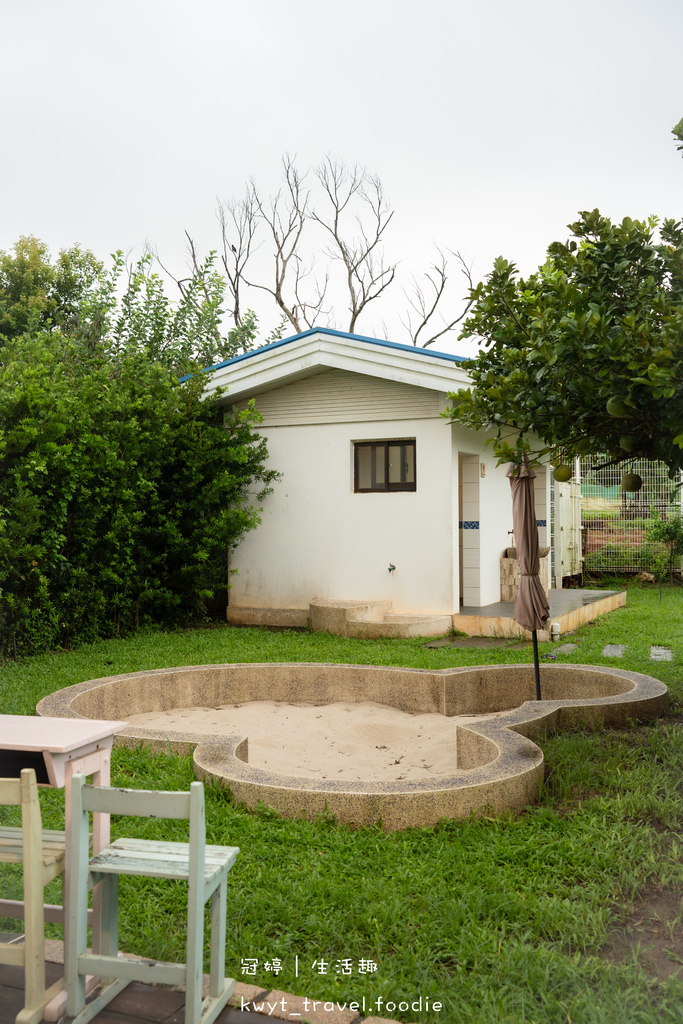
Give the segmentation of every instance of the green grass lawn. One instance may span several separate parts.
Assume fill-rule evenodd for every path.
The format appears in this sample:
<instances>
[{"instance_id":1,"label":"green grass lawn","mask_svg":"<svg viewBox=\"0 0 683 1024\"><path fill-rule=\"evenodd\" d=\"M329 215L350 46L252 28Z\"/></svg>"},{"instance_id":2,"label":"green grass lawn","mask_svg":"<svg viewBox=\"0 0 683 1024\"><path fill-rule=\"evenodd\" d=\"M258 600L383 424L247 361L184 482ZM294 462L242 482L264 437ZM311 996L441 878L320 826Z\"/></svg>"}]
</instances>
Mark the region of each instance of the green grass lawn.
<instances>
[{"instance_id":1,"label":"green grass lawn","mask_svg":"<svg viewBox=\"0 0 683 1024\"><path fill-rule=\"evenodd\" d=\"M397 1005L423 999L423 1010L375 1009L377 1015L420 1024L503 1021L507 1024L658 1024L683 1021L683 980L659 980L648 968L647 949L636 949L627 958L609 962L604 955L605 940L643 894L661 889L680 905L683 889L681 822L683 818L683 733L679 719L683 695L683 589L656 591L631 588L626 606L567 638L578 642L578 651L556 658L571 663L609 664L655 675L670 686L671 715L654 725L558 735L545 741L546 780L540 804L510 817L449 821L430 828L385 834L380 827L353 829L322 819L314 823L285 820L266 808L254 814L233 806L227 791L207 787L207 828L210 842L241 846L242 852L229 881L227 967L239 980L325 1000L366 1001L366 1014L378 997ZM32 714L40 697L72 683L122 672L178 665L249 661L314 661L438 668L470 664L527 662L531 653L525 650L425 648L423 640L354 641L328 635L225 628L168 633L151 632L0 666L2 712ZM158 958L183 959L183 893L173 885L128 879L122 885L121 948ZM187 788L193 778L191 759L117 749L114 756L113 783L142 788ZM116 830L123 835L176 834L179 824L117 819ZM42 795L45 827L59 827L64 794L46 789ZM650 662L650 644L671 647L673 662ZM605 659L600 652L606 643L628 645L623 659ZM672 931L671 962L682 962L683 942ZM255 975L241 974L241 960L258 960ZM557 646L540 644L541 655L554 655ZM280 973L265 968L280 960Z\"/></svg>"}]
</instances>

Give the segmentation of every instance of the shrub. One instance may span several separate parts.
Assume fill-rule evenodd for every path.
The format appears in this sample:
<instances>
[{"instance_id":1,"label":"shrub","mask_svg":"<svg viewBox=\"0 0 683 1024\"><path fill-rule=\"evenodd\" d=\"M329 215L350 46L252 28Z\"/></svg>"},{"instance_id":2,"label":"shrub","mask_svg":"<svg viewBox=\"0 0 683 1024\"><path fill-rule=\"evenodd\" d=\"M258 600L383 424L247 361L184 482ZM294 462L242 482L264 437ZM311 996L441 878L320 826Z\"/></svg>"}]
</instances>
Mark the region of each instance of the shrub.
<instances>
[{"instance_id":1,"label":"shrub","mask_svg":"<svg viewBox=\"0 0 683 1024\"><path fill-rule=\"evenodd\" d=\"M665 555L664 561L668 567L670 583L673 587L673 576L675 560L683 555L683 520L677 510L672 510L667 519L660 514L656 514L648 526L647 533L648 540L656 543L664 548Z\"/></svg>"},{"instance_id":2,"label":"shrub","mask_svg":"<svg viewBox=\"0 0 683 1024\"><path fill-rule=\"evenodd\" d=\"M201 374L180 382L173 371L150 359L143 347L122 351L115 357L98 348L86 349L73 338L40 329L7 341L0 353L0 651L4 654L45 649L99 636L116 635L145 622L184 623L200 613L202 599L227 583L227 553L259 520L258 503L277 474L265 468L265 440L254 431L259 415L252 409L225 417L215 398L203 399Z\"/></svg>"}]
</instances>

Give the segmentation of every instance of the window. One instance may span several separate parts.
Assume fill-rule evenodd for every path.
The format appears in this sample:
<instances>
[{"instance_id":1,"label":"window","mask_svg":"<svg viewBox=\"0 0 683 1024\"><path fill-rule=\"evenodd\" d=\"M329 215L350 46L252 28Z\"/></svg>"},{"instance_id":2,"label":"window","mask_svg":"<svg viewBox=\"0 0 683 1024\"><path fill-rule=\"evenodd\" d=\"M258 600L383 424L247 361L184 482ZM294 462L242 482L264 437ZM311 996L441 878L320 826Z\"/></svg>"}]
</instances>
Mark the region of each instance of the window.
<instances>
[{"instance_id":1,"label":"window","mask_svg":"<svg viewBox=\"0 0 683 1024\"><path fill-rule=\"evenodd\" d=\"M361 442L354 444L354 492L416 491L416 440L388 440L386 441Z\"/></svg>"}]
</instances>

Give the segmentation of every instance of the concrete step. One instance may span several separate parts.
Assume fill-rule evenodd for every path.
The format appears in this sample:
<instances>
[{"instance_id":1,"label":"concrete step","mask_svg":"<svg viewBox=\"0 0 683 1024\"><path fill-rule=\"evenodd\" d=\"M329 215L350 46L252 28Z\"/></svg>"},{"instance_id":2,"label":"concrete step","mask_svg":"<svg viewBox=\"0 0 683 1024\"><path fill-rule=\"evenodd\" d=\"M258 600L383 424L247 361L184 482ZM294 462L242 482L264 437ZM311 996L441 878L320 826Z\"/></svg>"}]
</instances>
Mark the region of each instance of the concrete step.
<instances>
[{"instance_id":1,"label":"concrete step","mask_svg":"<svg viewBox=\"0 0 683 1024\"><path fill-rule=\"evenodd\" d=\"M375 638L384 637L403 638L429 636L440 636L452 630L452 616L421 616L406 614L399 616L385 617L384 622L376 622L359 620L348 624L350 629L347 635L362 638Z\"/></svg>"},{"instance_id":2,"label":"concrete step","mask_svg":"<svg viewBox=\"0 0 683 1024\"><path fill-rule=\"evenodd\" d=\"M391 602L381 601L350 601L316 601L311 603L309 613L312 629L350 637L374 639L382 637L402 638L424 636L439 636L452 630L452 615L423 615L391 612Z\"/></svg>"},{"instance_id":3,"label":"concrete step","mask_svg":"<svg viewBox=\"0 0 683 1024\"><path fill-rule=\"evenodd\" d=\"M391 609L391 602L387 602L327 600L317 601L310 602L309 615L311 627L314 631L323 631L338 635L350 635L347 628L348 623L360 620L372 622L381 622L385 613Z\"/></svg>"}]
</instances>

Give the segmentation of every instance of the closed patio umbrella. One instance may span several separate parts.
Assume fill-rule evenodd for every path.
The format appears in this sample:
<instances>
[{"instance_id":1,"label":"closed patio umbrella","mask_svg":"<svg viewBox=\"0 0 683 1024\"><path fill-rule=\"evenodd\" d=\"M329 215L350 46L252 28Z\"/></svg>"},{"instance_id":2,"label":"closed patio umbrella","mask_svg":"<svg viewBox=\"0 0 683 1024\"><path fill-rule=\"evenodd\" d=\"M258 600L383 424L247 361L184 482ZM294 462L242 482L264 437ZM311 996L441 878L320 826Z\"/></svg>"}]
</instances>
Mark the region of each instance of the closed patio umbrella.
<instances>
[{"instance_id":1,"label":"closed patio umbrella","mask_svg":"<svg viewBox=\"0 0 683 1024\"><path fill-rule=\"evenodd\" d=\"M540 564L538 531L535 512L534 481L536 475L526 457L521 465L510 464L506 475L510 480L513 508L513 526L517 557L520 569L519 589L515 605L515 618L518 624L532 633L536 690L537 701L541 699L540 677L537 630L545 628L549 617L549 604L539 577Z\"/></svg>"}]
</instances>

